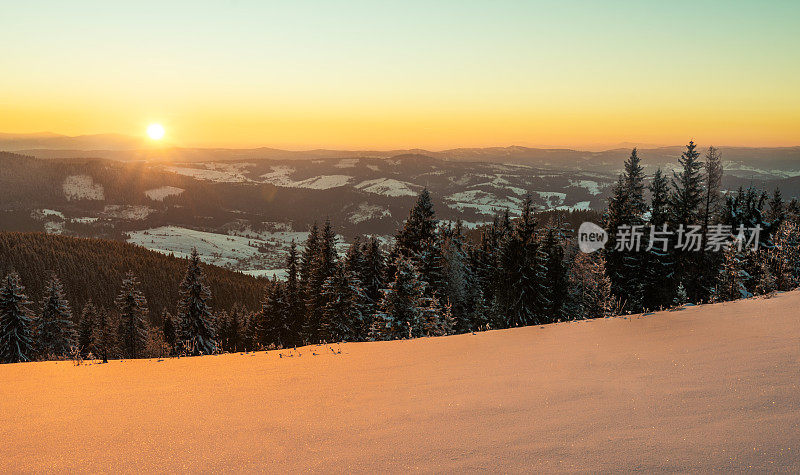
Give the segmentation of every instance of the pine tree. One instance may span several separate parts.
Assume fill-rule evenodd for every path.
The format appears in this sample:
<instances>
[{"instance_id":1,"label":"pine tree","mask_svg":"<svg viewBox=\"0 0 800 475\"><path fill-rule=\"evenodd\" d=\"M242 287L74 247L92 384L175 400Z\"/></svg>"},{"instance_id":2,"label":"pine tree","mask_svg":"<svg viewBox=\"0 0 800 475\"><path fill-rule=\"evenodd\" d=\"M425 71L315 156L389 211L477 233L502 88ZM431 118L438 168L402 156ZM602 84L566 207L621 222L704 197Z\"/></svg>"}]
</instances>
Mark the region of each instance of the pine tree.
<instances>
[{"instance_id":1,"label":"pine tree","mask_svg":"<svg viewBox=\"0 0 800 475\"><path fill-rule=\"evenodd\" d=\"M260 316L259 338L261 343L264 347L269 347L272 345L276 347L287 347L288 329L286 328L288 307L286 301L286 296L284 286L274 278L265 288L265 293Z\"/></svg>"},{"instance_id":2,"label":"pine tree","mask_svg":"<svg viewBox=\"0 0 800 475\"><path fill-rule=\"evenodd\" d=\"M321 329L322 340L330 342L341 341L351 341L364 338L367 329L365 309L366 298L358 278L353 270L347 270L340 265L335 274L328 278L323 286L322 291L326 303L324 308Z\"/></svg>"},{"instance_id":3,"label":"pine tree","mask_svg":"<svg viewBox=\"0 0 800 475\"><path fill-rule=\"evenodd\" d=\"M720 193L723 170L721 155L715 147L709 147L705 157L704 167L705 171L704 178L704 195L701 214L703 235L699 259L698 277L695 282L699 287L695 295L701 299L706 299L710 297L717 277L722 258L722 253L716 252L711 252L706 249L706 238L710 226L719 222L720 214L721 193Z\"/></svg>"},{"instance_id":4,"label":"pine tree","mask_svg":"<svg viewBox=\"0 0 800 475\"><path fill-rule=\"evenodd\" d=\"M45 291L45 296L42 302L42 311L39 321L37 334L38 342L38 350L43 358L63 358L69 355L74 344L76 336L72 319L71 308L64 295L63 285L57 276L53 275L47 285Z\"/></svg>"},{"instance_id":5,"label":"pine tree","mask_svg":"<svg viewBox=\"0 0 800 475\"><path fill-rule=\"evenodd\" d=\"M406 257L410 257L418 255L425 250L425 246L429 243L435 240L436 230L438 223L436 219L430 194L427 189L423 189L411 211L408 218L396 236L396 248L400 254Z\"/></svg>"},{"instance_id":6,"label":"pine tree","mask_svg":"<svg viewBox=\"0 0 800 475\"><path fill-rule=\"evenodd\" d=\"M691 225L702 225L702 206L704 194L703 178L701 171L703 164L699 159L700 156L693 141L690 141L680 159L681 171L675 173L672 182L672 192L670 196L670 222L673 230L677 230L681 225L686 229ZM686 288L689 300L696 301L703 297L702 272L702 259L700 253L676 249L674 245L672 254L675 265L675 282L682 282Z\"/></svg>"},{"instance_id":7,"label":"pine tree","mask_svg":"<svg viewBox=\"0 0 800 475\"><path fill-rule=\"evenodd\" d=\"M776 278L775 284L778 290L785 291L792 290L800 284L800 225L792 221L786 220L781 225L775 235L774 242L774 248L767 250L771 258L772 271Z\"/></svg>"},{"instance_id":8,"label":"pine tree","mask_svg":"<svg viewBox=\"0 0 800 475\"><path fill-rule=\"evenodd\" d=\"M177 331L173 317L168 311L164 310L162 316L163 324L162 329L163 339L169 350L169 355L171 356L176 354L177 350L177 341L178 343Z\"/></svg>"},{"instance_id":9,"label":"pine tree","mask_svg":"<svg viewBox=\"0 0 800 475\"><path fill-rule=\"evenodd\" d=\"M81 317L81 321L78 339L78 343L81 353L84 358L87 358L90 354L97 355L97 351L94 345L94 334L96 330L96 325L98 320L97 309L93 302L90 300L85 305L82 311Z\"/></svg>"},{"instance_id":10,"label":"pine tree","mask_svg":"<svg viewBox=\"0 0 800 475\"><path fill-rule=\"evenodd\" d=\"M617 309L616 301L611 291L611 283L606 274L604 257L599 253L588 254L584 253L577 253L572 263L569 276L570 282L570 298L568 302L569 313L575 319L600 318L613 315Z\"/></svg>"},{"instance_id":11,"label":"pine tree","mask_svg":"<svg viewBox=\"0 0 800 475\"><path fill-rule=\"evenodd\" d=\"M500 249L498 261L498 275L493 312L497 316L498 324L503 327L512 327L544 323L544 312L550 304L546 299L545 277L544 270L541 264L540 243L536 235L537 223L533 215L530 196L526 196L523 204L521 217L513 224L513 230Z\"/></svg>"},{"instance_id":12,"label":"pine tree","mask_svg":"<svg viewBox=\"0 0 800 475\"><path fill-rule=\"evenodd\" d=\"M95 327L95 332L93 336L93 346L96 350L98 356L102 358L103 362L106 363L109 357L114 357L116 350L116 337L115 322L111 314L105 308L99 307L97 313L97 323Z\"/></svg>"},{"instance_id":13,"label":"pine tree","mask_svg":"<svg viewBox=\"0 0 800 475\"><path fill-rule=\"evenodd\" d=\"M286 303L288 307L287 316L288 320L286 325L288 330L289 335L285 345L295 345L302 344L303 340L302 334L303 330L304 308L302 297L302 291L299 272L299 259L295 242L292 240L286 263L287 270L286 291Z\"/></svg>"},{"instance_id":14,"label":"pine tree","mask_svg":"<svg viewBox=\"0 0 800 475\"><path fill-rule=\"evenodd\" d=\"M568 270L565 260L565 251L562 244L565 240L565 236L561 232L560 226L549 226L542 242L542 253L544 257L544 278L546 295L545 301L549 304L544 311L547 321L553 322L566 318L565 307L569 293Z\"/></svg>"},{"instance_id":15,"label":"pine tree","mask_svg":"<svg viewBox=\"0 0 800 475\"><path fill-rule=\"evenodd\" d=\"M783 198L781 192L779 188L775 188L773 195L769 202L769 209L766 218L770 221L776 222L780 223L785 217L785 212Z\"/></svg>"},{"instance_id":16,"label":"pine tree","mask_svg":"<svg viewBox=\"0 0 800 475\"><path fill-rule=\"evenodd\" d=\"M725 301L748 297L752 296L745 287L745 281L749 279L749 275L743 270L741 258L740 254L736 246L729 246L724 250L722 265L713 298L717 301Z\"/></svg>"},{"instance_id":17,"label":"pine tree","mask_svg":"<svg viewBox=\"0 0 800 475\"><path fill-rule=\"evenodd\" d=\"M326 305L328 296L320 291L326 280L335 273L338 263L338 257L336 249L336 236L329 219L326 221L319 239L317 255L309 272L309 278L307 292L308 297L306 301L307 308L306 321L306 334L311 342L321 342L321 329L324 309Z\"/></svg>"},{"instance_id":18,"label":"pine tree","mask_svg":"<svg viewBox=\"0 0 800 475\"><path fill-rule=\"evenodd\" d=\"M404 338L411 336L419 336L422 330L421 325L421 313L419 305L423 292L422 285L416 277L416 271L408 258L398 257L394 264L396 271L393 280L383 292L383 297L380 304L380 312L376 314L375 321L371 330L371 339L386 340Z\"/></svg>"},{"instance_id":19,"label":"pine tree","mask_svg":"<svg viewBox=\"0 0 800 475\"><path fill-rule=\"evenodd\" d=\"M362 284L366 300L367 307L364 311L371 316L376 312L382 295L381 289L385 287L386 283L386 258L377 239L373 236L364 245L362 249L363 257L363 265L361 273L358 277Z\"/></svg>"},{"instance_id":20,"label":"pine tree","mask_svg":"<svg viewBox=\"0 0 800 475\"><path fill-rule=\"evenodd\" d=\"M12 363L30 361L34 358L34 344L32 336L33 318L29 307L30 303L25 293L19 276L15 271L11 271L3 280L0 290L0 363Z\"/></svg>"},{"instance_id":21,"label":"pine tree","mask_svg":"<svg viewBox=\"0 0 800 475\"><path fill-rule=\"evenodd\" d=\"M643 247L630 249L625 246L618 246L617 235L622 226L630 226L631 232L635 230L642 231L647 207L644 198L644 173L635 147L625 164L625 172L620 176L609 200L606 216L606 226L609 233L609 243L606 248L607 270L611 280L613 293L626 301L626 309L633 311L640 311L644 300L641 278L647 262Z\"/></svg>"},{"instance_id":22,"label":"pine tree","mask_svg":"<svg viewBox=\"0 0 800 475\"><path fill-rule=\"evenodd\" d=\"M192 355L211 354L216 351L216 344L213 319L209 303L212 294L204 282L204 275L200 265L199 253L194 247L189 259L185 276L180 286L180 294L181 298L178 305L178 316L180 320L180 337L182 346L187 353Z\"/></svg>"},{"instance_id":23,"label":"pine tree","mask_svg":"<svg viewBox=\"0 0 800 475\"><path fill-rule=\"evenodd\" d=\"M116 300L120 318L119 325L119 340L121 355L125 358L139 358L144 357L148 334L146 318L148 312L146 299L140 290L140 283L132 272L128 272Z\"/></svg>"},{"instance_id":24,"label":"pine tree","mask_svg":"<svg viewBox=\"0 0 800 475\"><path fill-rule=\"evenodd\" d=\"M420 310L421 330L422 336L441 336L449 334L454 330L452 326L448 327L448 323L444 319L444 312L436 296L427 297L423 296L420 301Z\"/></svg>"}]
</instances>

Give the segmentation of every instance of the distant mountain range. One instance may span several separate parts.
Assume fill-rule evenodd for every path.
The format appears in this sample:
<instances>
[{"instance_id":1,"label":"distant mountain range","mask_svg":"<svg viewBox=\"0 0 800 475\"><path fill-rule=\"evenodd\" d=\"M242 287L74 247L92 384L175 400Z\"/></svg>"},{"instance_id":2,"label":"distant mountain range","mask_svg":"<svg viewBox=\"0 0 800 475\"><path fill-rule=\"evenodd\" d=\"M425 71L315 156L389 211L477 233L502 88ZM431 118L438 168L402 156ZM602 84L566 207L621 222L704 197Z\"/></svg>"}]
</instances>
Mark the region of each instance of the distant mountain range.
<instances>
[{"instance_id":1,"label":"distant mountain range","mask_svg":"<svg viewBox=\"0 0 800 475\"><path fill-rule=\"evenodd\" d=\"M120 161L154 161L187 162L326 159L359 158L388 158L405 155L422 155L449 161L504 163L571 170L608 172L618 169L634 145L602 151L590 151L561 148L536 148L517 146L477 148L460 148L438 151L419 149L381 150L335 150L321 149L293 151L265 147L244 149L220 148L184 148L165 144L158 146L146 140L119 134L107 134L68 136L49 133L31 134L0 134L0 150L23 153L43 159L64 158L101 158ZM784 171L791 177L794 171L800 171L800 146L788 147L721 147L720 148L729 170L751 171L755 178L763 172ZM644 145L639 151L646 165L651 167L673 165L684 148L682 145L658 147Z\"/></svg>"}]
</instances>

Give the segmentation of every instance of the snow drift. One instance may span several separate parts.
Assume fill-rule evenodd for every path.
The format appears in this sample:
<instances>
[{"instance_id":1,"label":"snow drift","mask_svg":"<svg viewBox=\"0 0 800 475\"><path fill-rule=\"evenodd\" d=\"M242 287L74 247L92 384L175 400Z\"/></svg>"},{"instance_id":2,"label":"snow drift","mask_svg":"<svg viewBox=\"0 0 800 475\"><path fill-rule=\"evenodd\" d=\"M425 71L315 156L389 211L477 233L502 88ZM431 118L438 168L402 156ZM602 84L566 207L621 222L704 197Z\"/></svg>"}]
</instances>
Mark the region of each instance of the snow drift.
<instances>
[{"instance_id":1,"label":"snow drift","mask_svg":"<svg viewBox=\"0 0 800 475\"><path fill-rule=\"evenodd\" d=\"M767 299L753 299L644 315L415 340L305 347L301 349L163 360L135 360L74 366L70 361L0 365L0 465L7 471L207 471L226 470L447 471L702 470L800 471L800 292L795 291Z\"/></svg>"}]
</instances>

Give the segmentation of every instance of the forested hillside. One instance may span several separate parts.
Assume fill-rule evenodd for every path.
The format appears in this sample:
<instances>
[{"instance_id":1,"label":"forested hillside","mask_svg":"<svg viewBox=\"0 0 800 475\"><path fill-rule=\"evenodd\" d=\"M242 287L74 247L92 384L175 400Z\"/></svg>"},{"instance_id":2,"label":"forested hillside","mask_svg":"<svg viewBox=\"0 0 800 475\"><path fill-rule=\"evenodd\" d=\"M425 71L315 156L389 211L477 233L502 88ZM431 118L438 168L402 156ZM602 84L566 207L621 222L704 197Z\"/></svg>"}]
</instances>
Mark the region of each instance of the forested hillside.
<instances>
[{"instance_id":1,"label":"forested hillside","mask_svg":"<svg viewBox=\"0 0 800 475\"><path fill-rule=\"evenodd\" d=\"M78 315L89 298L99 307L113 308L122 282L127 272L133 272L142 283L141 289L147 300L152 323L160 323L161 312L166 309L174 313L179 297L178 288L186 270L186 260L164 255L130 244L112 241L76 238L38 233L14 233L2 232L0 236L0 275L5 275L13 269L18 273L30 299L37 302L41 299L48 281L54 272L63 282L66 297ZM214 266L204 266L208 285L213 293L212 307L216 310L230 310L236 302L246 307L255 310L263 294L264 283L258 279Z\"/></svg>"}]
</instances>

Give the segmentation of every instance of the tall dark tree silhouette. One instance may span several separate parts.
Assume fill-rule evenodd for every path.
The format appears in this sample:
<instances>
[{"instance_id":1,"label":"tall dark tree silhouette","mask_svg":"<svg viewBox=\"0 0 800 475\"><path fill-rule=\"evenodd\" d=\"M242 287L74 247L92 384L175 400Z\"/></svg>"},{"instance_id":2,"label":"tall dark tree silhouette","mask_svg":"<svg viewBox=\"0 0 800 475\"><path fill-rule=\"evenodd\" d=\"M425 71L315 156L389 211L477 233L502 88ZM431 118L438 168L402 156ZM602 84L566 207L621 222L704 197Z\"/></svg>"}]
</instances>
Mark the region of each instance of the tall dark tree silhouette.
<instances>
[{"instance_id":1,"label":"tall dark tree silhouette","mask_svg":"<svg viewBox=\"0 0 800 475\"><path fill-rule=\"evenodd\" d=\"M39 320L37 336L38 342L38 351L45 357L53 356L57 358L62 358L69 355L72 347L75 343L76 335L72 318L72 313L69 303L65 298L63 285L58 277L54 274L48 282L45 291L45 295L42 302L42 311Z\"/></svg>"},{"instance_id":2,"label":"tall dark tree silhouette","mask_svg":"<svg viewBox=\"0 0 800 475\"><path fill-rule=\"evenodd\" d=\"M121 289L115 301L119 312L119 343L122 356L126 358L139 358L144 356L148 335L148 330L146 319L148 313L147 302L140 289L140 284L133 272L128 272L122 283Z\"/></svg>"},{"instance_id":3,"label":"tall dark tree silhouette","mask_svg":"<svg viewBox=\"0 0 800 475\"><path fill-rule=\"evenodd\" d=\"M180 332L183 348L187 353L192 355L211 354L216 351L216 344L213 317L209 303L212 296L210 291L206 285L197 250L194 247L188 261L185 277L180 285L180 294L181 298L178 305L178 316L180 320Z\"/></svg>"},{"instance_id":4,"label":"tall dark tree silhouette","mask_svg":"<svg viewBox=\"0 0 800 475\"><path fill-rule=\"evenodd\" d=\"M33 317L29 307L30 303L24 292L19 276L15 271L11 271L3 280L0 290L0 362L11 363L30 361L34 358L34 344L32 336Z\"/></svg>"},{"instance_id":5,"label":"tall dark tree silhouette","mask_svg":"<svg viewBox=\"0 0 800 475\"><path fill-rule=\"evenodd\" d=\"M678 161L681 167L679 171L675 172L672 181L672 189L670 197L670 225L676 233L688 231L690 226L702 226L702 206L704 194L703 177L701 173L704 164L699 160L700 155L694 142L690 141ZM702 264L701 253L690 250L679 249L673 245L673 258L675 265L675 286L682 285L686 289L687 295L691 301L696 301L701 294L701 269Z\"/></svg>"}]
</instances>

